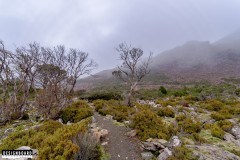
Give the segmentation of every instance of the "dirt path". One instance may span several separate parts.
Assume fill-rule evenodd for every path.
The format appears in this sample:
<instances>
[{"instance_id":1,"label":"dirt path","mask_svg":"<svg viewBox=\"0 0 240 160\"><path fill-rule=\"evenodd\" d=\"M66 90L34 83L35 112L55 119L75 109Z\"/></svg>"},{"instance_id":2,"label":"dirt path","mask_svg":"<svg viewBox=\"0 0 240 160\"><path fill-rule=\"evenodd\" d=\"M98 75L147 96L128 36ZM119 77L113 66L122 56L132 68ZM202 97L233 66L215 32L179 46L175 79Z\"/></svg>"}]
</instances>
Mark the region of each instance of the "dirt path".
<instances>
[{"instance_id":1,"label":"dirt path","mask_svg":"<svg viewBox=\"0 0 240 160\"><path fill-rule=\"evenodd\" d=\"M102 116L95 112L94 117L96 120L97 126L98 126L104 129L107 129L109 132L108 136L106 138L108 143L105 147L107 152L110 154L111 158L111 160L141 160L141 152L138 141L137 139L131 138L125 135L129 131L126 127L118 126L114 125L112 121L113 120L106 119L106 117Z\"/></svg>"}]
</instances>

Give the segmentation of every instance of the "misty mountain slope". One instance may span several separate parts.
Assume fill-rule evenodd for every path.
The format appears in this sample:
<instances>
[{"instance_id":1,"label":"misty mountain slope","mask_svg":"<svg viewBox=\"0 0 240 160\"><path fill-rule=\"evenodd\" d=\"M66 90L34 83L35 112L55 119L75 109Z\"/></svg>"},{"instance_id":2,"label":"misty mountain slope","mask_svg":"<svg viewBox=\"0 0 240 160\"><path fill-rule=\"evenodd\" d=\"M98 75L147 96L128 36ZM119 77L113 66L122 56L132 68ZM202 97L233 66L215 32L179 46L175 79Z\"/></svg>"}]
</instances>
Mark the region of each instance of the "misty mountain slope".
<instances>
[{"instance_id":1,"label":"misty mountain slope","mask_svg":"<svg viewBox=\"0 0 240 160\"><path fill-rule=\"evenodd\" d=\"M194 82L206 81L213 82L218 82L225 78L240 78L240 31L225 37L215 43L211 43L206 41L191 41L170 50L165 51L155 56L152 61L151 66L151 73L144 79L143 84L158 84L168 82L187 82L185 83ZM91 86L112 85L121 82L113 77L111 73L114 69L110 70L106 70L98 73L92 77L88 77L81 80L81 81L90 85Z\"/></svg>"}]
</instances>

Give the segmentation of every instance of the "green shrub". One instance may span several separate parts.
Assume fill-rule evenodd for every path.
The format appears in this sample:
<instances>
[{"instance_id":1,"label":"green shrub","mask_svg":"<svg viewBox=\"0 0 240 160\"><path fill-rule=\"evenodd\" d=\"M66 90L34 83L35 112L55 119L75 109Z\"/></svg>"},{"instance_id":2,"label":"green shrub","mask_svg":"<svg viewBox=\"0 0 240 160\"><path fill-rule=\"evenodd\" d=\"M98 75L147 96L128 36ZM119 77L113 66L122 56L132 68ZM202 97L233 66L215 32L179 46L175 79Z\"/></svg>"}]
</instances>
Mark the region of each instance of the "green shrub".
<instances>
[{"instance_id":1,"label":"green shrub","mask_svg":"<svg viewBox=\"0 0 240 160\"><path fill-rule=\"evenodd\" d=\"M131 115L135 112L134 108L133 108L119 104L119 101L113 100L106 101L102 100L98 100L94 101L95 106L95 110L99 112L99 114L104 115L112 115L114 120L121 121L128 120Z\"/></svg>"},{"instance_id":2,"label":"green shrub","mask_svg":"<svg viewBox=\"0 0 240 160\"><path fill-rule=\"evenodd\" d=\"M8 149L8 150L15 149L21 146L31 146L29 147L38 149L39 153L38 158L41 159L47 159L51 160L60 159L73 159L79 150L79 146L73 143L72 139L78 135L80 133L86 132L88 123L89 123L89 120L85 120L80 123L78 123L70 125L63 125L53 121L44 122L44 124L37 129L24 130L20 131L16 131L11 134L6 138L2 140L2 143L0 147L0 151Z\"/></svg>"},{"instance_id":3,"label":"green shrub","mask_svg":"<svg viewBox=\"0 0 240 160\"><path fill-rule=\"evenodd\" d=\"M211 116L211 117L217 121L218 121L231 118L232 116L229 112L229 110L225 109L223 109L217 112L212 113Z\"/></svg>"},{"instance_id":4,"label":"green shrub","mask_svg":"<svg viewBox=\"0 0 240 160\"><path fill-rule=\"evenodd\" d=\"M21 119L24 120L28 120L29 119L29 115L27 113L23 113L23 115Z\"/></svg>"},{"instance_id":5,"label":"green shrub","mask_svg":"<svg viewBox=\"0 0 240 160\"><path fill-rule=\"evenodd\" d=\"M217 125L225 131L228 132L232 129L233 125L233 123L227 120L220 120L222 121L218 121L217 124Z\"/></svg>"},{"instance_id":6,"label":"green shrub","mask_svg":"<svg viewBox=\"0 0 240 160\"><path fill-rule=\"evenodd\" d=\"M180 97L188 95L187 91L185 90L178 90L180 91L176 91L174 94L175 97Z\"/></svg>"},{"instance_id":7,"label":"green shrub","mask_svg":"<svg viewBox=\"0 0 240 160\"><path fill-rule=\"evenodd\" d=\"M196 140L196 142L201 144L206 142L207 141L198 134L200 133L193 133L192 136L194 140L195 142Z\"/></svg>"},{"instance_id":8,"label":"green shrub","mask_svg":"<svg viewBox=\"0 0 240 160\"><path fill-rule=\"evenodd\" d=\"M166 87L160 86L159 90L161 94L167 95L165 94L167 94L167 90L164 88Z\"/></svg>"},{"instance_id":9,"label":"green shrub","mask_svg":"<svg viewBox=\"0 0 240 160\"><path fill-rule=\"evenodd\" d=\"M92 110L88 105L86 102L82 101L79 101L74 103L69 107L68 107L62 111L62 113L60 117L61 117L64 123L67 123L69 121L75 123L81 121L81 120L91 116L93 115L93 111Z\"/></svg>"},{"instance_id":10,"label":"green shrub","mask_svg":"<svg viewBox=\"0 0 240 160\"><path fill-rule=\"evenodd\" d=\"M182 121L185 119L186 119L186 115L184 114L178 114L180 115L176 116L176 121L179 121L177 122Z\"/></svg>"},{"instance_id":11,"label":"green shrub","mask_svg":"<svg viewBox=\"0 0 240 160\"><path fill-rule=\"evenodd\" d=\"M162 117L167 116L165 117L170 117L174 118L175 116L175 111L172 109L168 107L164 108L160 108L157 113L158 115Z\"/></svg>"},{"instance_id":12,"label":"green shrub","mask_svg":"<svg viewBox=\"0 0 240 160\"><path fill-rule=\"evenodd\" d=\"M224 131L217 125L213 125L211 129L211 135L218 138L223 139L224 137Z\"/></svg>"},{"instance_id":13,"label":"green shrub","mask_svg":"<svg viewBox=\"0 0 240 160\"><path fill-rule=\"evenodd\" d=\"M161 118L156 115L157 114L153 112L147 109L146 109L135 114L132 122L133 128L135 128L137 130L137 134L141 140L145 140L149 138L157 138L168 139L170 135L169 136L168 131L166 126L163 122Z\"/></svg>"},{"instance_id":14,"label":"green shrub","mask_svg":"<svg viewBox=\"0 0 240 160\"><path fill-rule=\"evenodd\" d=\"M192 151L184 146L177 146L179 147L175 147L172 152L174 154L167 159L168 160L192 160L194 159L192 155Z\"/></svg>"},{"instance_id":15,"label":"green shrub","mask_svg":"<svg viewBox=\"0 0 240 160\"><path fill-rule=\"evenodd\" d=\"M209 100L207 101L203 104L203 106L204 108L211 111L221 111L219 110L223 109L224 105L225 104L218 100Z\"/></svg>"},{"instance_id":16,"label":"green shrub","mask_svg":"<svg viewBox=\"0 0 240 160\"><path fill-rule=\"evenodd\" d=\"M201 130L201 123L197 121L194 121L190 118L188 118L182 121L178 122L179 126L179 129L183 129L184 132L190 134L195 133L199 133Z\"/></svg>"},{"instance_id":17,"label":"green shrub","mask_svg":"<svg viewBox=\"0 0 240 160\"><path fill-rule=\"evenodd\" d=\"M217 121L224 120L226 118L224 116L217 112L215 112L211 114L211 118L212 118Z\"/></svg>"},{"instance_id":18,"label":"green shrub","mask_svg":"<svg viewBox=\"0 0 240 160\"><path fill-rule=\"evenodd\" d=\"M235 94L238 96L240 96L240 88L239 88L235 90Z\"/></svg>"},{"instance_id":19,"label":"green shrub","mask_svg":"<svg viewBox=\"0 0 240 160\"><path fill-rule=\"evenodd\" d=\"M11 119L12 120L16 120L20 118L21 117L21 113L19 112L15 112L10 115Z\"/></svg>"},{"instance_id":20,"label":"green shrub","mask_svg":"<svg viewBox=\"0 0 240 160\"><path fill-rule=\"evenodd\" d=\"M167 107L168 105L173 106L177 105L177 102L173 99L166 100L158 99L156 102L156 103L161 105L162 106Z\"/></svg>"}]
</instances>

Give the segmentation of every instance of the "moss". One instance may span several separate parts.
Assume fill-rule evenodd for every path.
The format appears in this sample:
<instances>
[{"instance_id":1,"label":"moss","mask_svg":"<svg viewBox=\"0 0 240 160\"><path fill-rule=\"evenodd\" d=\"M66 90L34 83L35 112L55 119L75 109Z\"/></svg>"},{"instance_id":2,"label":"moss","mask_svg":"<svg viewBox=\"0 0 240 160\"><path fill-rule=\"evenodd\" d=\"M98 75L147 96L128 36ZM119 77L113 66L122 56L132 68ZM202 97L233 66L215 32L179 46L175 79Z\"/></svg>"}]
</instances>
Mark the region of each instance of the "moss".
<instances>
[{"instance_id":1,"label":"moss","mask_svg":"<svg viewBox=\"0 0 240 160\"><path fill-rule=\"evenodd\" d=\"M174 118L175 116L175 111L172 109L168 107L164 108L160 108L157 112L158 115L162 117L167 116L165 117L170 117Z\"/></svg>"}]
</instances>

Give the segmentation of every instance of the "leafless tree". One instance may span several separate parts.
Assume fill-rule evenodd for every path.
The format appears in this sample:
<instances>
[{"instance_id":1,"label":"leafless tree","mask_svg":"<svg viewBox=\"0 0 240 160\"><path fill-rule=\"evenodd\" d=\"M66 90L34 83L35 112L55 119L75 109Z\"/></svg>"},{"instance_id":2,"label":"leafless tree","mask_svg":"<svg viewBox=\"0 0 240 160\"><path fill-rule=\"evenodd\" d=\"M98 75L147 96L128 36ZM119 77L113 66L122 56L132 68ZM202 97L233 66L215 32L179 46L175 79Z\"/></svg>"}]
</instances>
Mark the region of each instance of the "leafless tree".
<instances>
[{"instance_id":1,"label":"leafless tree","mask_svg":"<svg viewBox=\"0 0 240 160\"><path fill-rule=\"evenodd\" d=\"M132 106L131 102L131 98L134 91L137 85L146 75L150 73L149 65L151 61L152 55L152 53L150 53L146 61L142 62L141 59L143 55L143 50L139 48L132 48L131 45L129 45L125 43L121 43L116 50L119 52L120 56L120 60L122 61L122 65L120 66L118 66L118 70L112 72L113 75L125 82L127 82L127 83L130 87L127 98L127 102L128 106Z\"/></svg>"},{"instance_id":2,"label":"leafless tree","mask_svg":"<svg viewBox=\"0 0 240 160\"><path fill-rule=\"evenodd\" d=\"M78 78L83 75L89 74L93 71L92 70L96 68L97 66L96 62L90 59L89 58L89 54L85 52L80 51L76 49L70 49L69 53L68 54L67 60L69 65L68 64L69 81L68 81L71 87L70 89L70 93L72 93L76 84Z\"/></svg>"}]
</instances>

